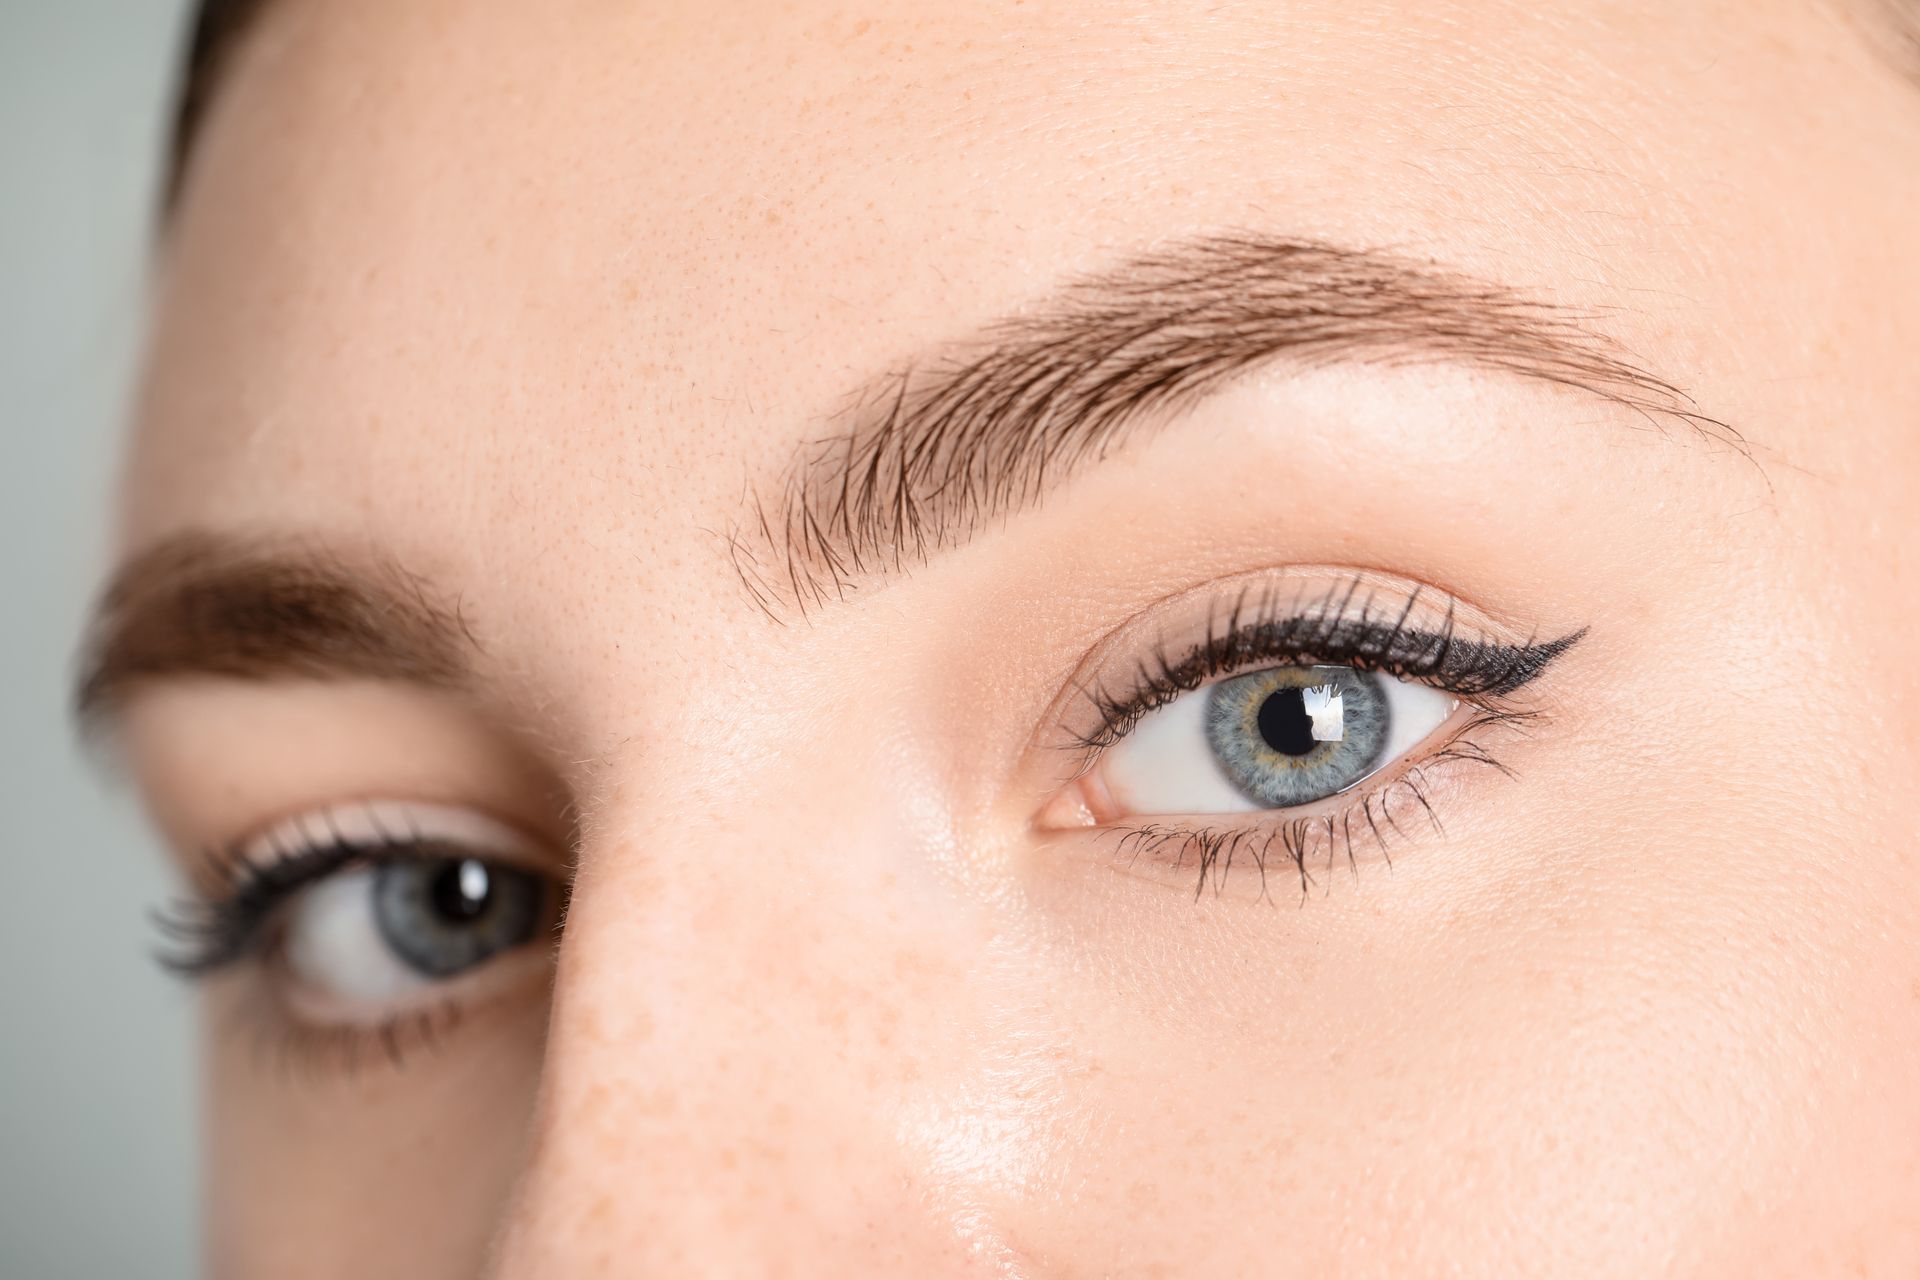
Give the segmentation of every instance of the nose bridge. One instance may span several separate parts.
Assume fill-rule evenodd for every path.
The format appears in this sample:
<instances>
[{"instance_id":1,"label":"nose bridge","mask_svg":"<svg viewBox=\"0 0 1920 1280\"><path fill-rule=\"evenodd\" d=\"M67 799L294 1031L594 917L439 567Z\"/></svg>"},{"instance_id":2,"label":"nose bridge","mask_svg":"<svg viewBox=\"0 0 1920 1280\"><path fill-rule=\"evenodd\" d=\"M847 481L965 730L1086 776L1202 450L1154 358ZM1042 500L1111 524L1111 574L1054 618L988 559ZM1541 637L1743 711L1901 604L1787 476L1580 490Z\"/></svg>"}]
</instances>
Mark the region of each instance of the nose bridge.
<instances>
[{"instance_id":1,"label":"nose bridge","mask_svg":"<svg viewBox=\"0 0 1920 1280\"><path fill-rule=\"evenodd\" d=\"M733 770L740 783L635 788L651 796L698 796L682 806L603 814L583 854L560 961L536 1133L503 1250L501 1274L806 1274L911 1256L920 1275L972 1274L900 1135L900 1109L965 1020L966 916L907 864L927 833L914 831L873 771L820 759L771 771Z\"/></svg>"}]
</instances>

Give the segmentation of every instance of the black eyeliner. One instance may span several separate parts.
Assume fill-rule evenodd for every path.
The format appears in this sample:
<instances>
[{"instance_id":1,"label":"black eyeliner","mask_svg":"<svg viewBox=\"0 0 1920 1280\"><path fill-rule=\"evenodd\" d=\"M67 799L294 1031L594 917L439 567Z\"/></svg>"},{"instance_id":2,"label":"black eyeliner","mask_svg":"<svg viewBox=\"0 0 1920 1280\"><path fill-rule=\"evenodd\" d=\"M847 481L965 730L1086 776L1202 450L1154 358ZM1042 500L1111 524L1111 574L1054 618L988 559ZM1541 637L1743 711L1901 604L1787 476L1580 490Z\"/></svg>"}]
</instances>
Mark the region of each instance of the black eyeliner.
<instances>
[{"instance_id":1,"label":"black eyeliner","mask_svg":"<svg viewBox=\"0 0 1920 1280\"><path fill-rule=\"evenodd\" d=\"M1465 699L1498 701L1532 682L1588 632L1586 627L1554 639L1508 644L1458 635L1452 600L1437 628L1426 629L1408 624L1423 589L1410 592L1395 615L1375 614L1371 593L1356 617L1348 612L1362 579L1356 577L1330 590L1315 606L1278 608L1270 596L1249 607L1250 588L1239 593L1224 618L1210 616L1206 637L1175 659L1162 644L1137 669L1133 689L1117 695L1100 686L1082 690L1097 712L1098 728L1073 740L1074 748L1093 753L1117 743L1145 715L1216 678L1247 671L1259 663L1343 665L1425 683Z\"/></svg>"}]
</instances>

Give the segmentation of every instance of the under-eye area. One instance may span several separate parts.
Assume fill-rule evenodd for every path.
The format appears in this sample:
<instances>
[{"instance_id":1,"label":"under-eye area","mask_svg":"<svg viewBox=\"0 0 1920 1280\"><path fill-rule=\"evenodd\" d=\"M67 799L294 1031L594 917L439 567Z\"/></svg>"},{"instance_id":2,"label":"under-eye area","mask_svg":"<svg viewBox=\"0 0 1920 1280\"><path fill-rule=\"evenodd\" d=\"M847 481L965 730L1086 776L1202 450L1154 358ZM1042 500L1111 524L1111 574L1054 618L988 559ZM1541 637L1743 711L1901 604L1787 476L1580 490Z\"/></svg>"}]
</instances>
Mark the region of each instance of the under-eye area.
<instances>
[{"instance_id":1,"label":"under-eye area","mask_svg":"<svg viewBox=\"0 0 1920 1280\"><path fill-rule=\"evenodd\" d=\"M1393 845L1444 834L1443 803L1474 803L1473 788L1451 785L1463 771L1515 777L1504 748L1544 726L1545 710L1536 683L1583 636L1583 627L1548 638L1515 632L1442 590L1370 572L1306 569L1263 574L1204 588L1156 607L1103 642L1074 679L1051 749L1071 762L1071 776L1049 799L1038 820L1045 831L1083 831L1121 867L1192 872L1196 893L1223 887L1236 869L1251 875L1265 898L1271 872L1283 868L1304 896L1339 866L1355 873L1366 860L1391 861Z\"/></svg>"},{"instance_id":2,"label":"under-eye area","mask_svg":"<svg viewBox=\"0 0 1920 1280\"><path fill-rule=\"evenodd\" d=\"M262 1042L302 1065L358 1066L370 1052L397 1066L409 1050L443 1040L467 1012L525 989L550 965L564 903L565 887L541 868L538 851L524 835L483 813L451 805L364 800L301 814L212 853L200 884L160 917L165 965L192 979L233 976L249 986L235 1010L254 1023Z\"/></svg>"}]
</instances>

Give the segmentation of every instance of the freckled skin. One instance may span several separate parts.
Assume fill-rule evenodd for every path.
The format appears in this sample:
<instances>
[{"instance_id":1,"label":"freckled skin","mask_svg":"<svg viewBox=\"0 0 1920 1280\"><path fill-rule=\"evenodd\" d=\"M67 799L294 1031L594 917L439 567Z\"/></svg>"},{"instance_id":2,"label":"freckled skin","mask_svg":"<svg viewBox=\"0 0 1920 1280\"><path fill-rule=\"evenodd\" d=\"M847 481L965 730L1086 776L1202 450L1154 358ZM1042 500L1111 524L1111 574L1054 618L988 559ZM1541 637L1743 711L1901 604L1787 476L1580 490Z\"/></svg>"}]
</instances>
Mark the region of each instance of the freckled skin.
<instances>
[{"instance_id":1,"label":"freckled skin","mask_svg":"<svg viewBox=\"0 0 1920 1280\"><path fill-rule=\"evenodd\" d=\"M294 806L410 785L579 825L578 877L552 987L475 1008L436 1051L322 1080L267 1069L222 1013L247 1002L244 976L209 992L210 1258L225 1276L1800 1276L1920 1274L1920 896L1913 859L1920 733L1914 545L1919 545L1920 99L1825 5L1386 3L546 4L289 0L262 19L223 84L168 240L120 534L130 550L189 527L293 533L386 550L458 598L486 643L479 730L422 693L313 704L289 737L278 691L216 716L193 690L134 706L129 743L152 804L180 848L203 849ZM804 625L774 626L741 591L720 539L748 483L818 431L848 385L1154 239L1233 225L1399 249L1578 306L1754 441L1757 467L1677 431L1498 377L1386 369L1279 376L1230 393L955 555ZM1445 824L1296 896L1128 874L1086 839L1035 837L1020 755L1081 654L1143 598L1285 564L1355 564L1441 584L1546 635L1591 628L1537 691L1553 714L1509 748L1516 779L1464 775L1435 798ZM488 735L517 738L565 799L484 755ZM1312 496L1275 511L1276 476Z\"/></svg>"}]
</instances>

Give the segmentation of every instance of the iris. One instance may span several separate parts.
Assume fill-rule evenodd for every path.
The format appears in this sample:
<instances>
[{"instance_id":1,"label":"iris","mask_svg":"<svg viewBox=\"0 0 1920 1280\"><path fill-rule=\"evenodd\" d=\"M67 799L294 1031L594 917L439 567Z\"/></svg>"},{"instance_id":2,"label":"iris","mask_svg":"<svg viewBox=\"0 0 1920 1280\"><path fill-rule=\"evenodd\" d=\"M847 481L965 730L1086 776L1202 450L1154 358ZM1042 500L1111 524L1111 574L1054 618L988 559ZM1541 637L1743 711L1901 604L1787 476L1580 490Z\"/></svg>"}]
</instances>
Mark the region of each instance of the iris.
<instances>
[{"instance_id":1,"label":"iris","mask_svg":"<svg viewBox=\"0 0 1920 1280\"><path fill-rule=\"evenodd\" d=\"M475 967L494 956L530 941L544 914L549 887L541 877L518 869L473 858L400 860L380 867L375 875L372 893L375 922L383 942L409 967L426 977L445 978Z\"/></svg>"},{"instance_id":2,"label":"iris","mask_svg":"<svg viewBox=\"0 0 1920 1280\"><path fill-rule=\"evenodd\" d=\"M1281 666L1225 680L1211 687L1205 717L1207 739L1227 780L1249 800L1264 808L1283 808L1307 804L1339 792L1366 778L1380 766L1391 728L1391 710L1379 676L1344 666Z\"/></svg>"}]
</instances>

